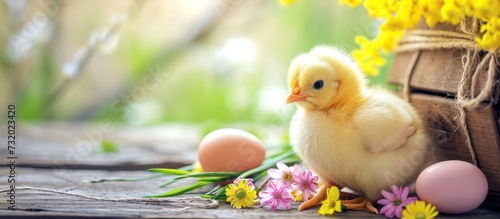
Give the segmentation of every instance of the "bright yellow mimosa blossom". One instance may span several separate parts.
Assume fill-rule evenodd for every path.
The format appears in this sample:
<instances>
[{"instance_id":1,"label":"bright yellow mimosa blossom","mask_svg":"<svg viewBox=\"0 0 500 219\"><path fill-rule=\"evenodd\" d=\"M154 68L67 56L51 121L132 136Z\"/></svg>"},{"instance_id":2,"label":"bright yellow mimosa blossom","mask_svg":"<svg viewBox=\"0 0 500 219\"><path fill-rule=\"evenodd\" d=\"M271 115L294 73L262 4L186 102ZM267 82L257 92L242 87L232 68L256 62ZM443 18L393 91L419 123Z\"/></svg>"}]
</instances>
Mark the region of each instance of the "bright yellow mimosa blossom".
<instances>
[{"instance_id":1,"label":"bright yellow mimosa blossom","mask_svg":"<svg viewBox=\"0 0 500 219\"><path fill-rule=\"evenodd\" d=\"M500 1L480 0L364 0L363 5L367 10L370 17L383 20L376 37L370 40L365 37L357 36L355 41L359 44L359 49L353 50L352 55L366 74L372 76L378 75L379 68L386 64L382 54L390 52L396 47L398 39L403 35L404 31L415 28L419 21L423 18L428 25L432 27L439 23L450 23L456 25L460 23L464 18L478 18L481 22L480 36L475 39L479 48L490 51L500 49ZM362 3L358 0L339 0L341 4L347 3L353 7Z\"/></svg>"}]
</instances>

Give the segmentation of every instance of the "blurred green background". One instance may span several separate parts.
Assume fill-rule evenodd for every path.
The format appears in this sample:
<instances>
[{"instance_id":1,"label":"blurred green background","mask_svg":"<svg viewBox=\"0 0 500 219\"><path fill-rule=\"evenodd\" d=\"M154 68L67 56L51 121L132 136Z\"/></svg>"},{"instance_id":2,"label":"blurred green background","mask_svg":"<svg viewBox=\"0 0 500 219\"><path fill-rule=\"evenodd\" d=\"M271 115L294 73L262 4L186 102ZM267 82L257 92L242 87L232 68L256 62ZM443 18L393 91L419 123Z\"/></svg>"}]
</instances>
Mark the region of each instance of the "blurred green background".
<instances>
[{"instance_id":1,"label":"blurred green background","mask_svg":"<svg viewBox=\"0 0 500 219\"><path fill-rule=\"evenodd\" d=\"M286 78L288 65L295 55L308 51L318 44L332 44L349 51L358 47L354 42L354 35L374 36L378 26L377 21L370 20L362 7L353 9L330 0L298 0L292 5L284 6L277 0L210 0L206 1L192 0L105 1L93 0L51 1L34 0L30 1L6 0L0 2L0 94L1 112L6 112L8 104L16 104L19 121L27 122L62 121L99 121L105 119L128 125L152 125L170 122L201 124L210 127L230 123L287 124L296 107L284 105L287 92ZM378 78L370 78L372 83L385 84L386 67Z\"/></svg>"}]
</instances>

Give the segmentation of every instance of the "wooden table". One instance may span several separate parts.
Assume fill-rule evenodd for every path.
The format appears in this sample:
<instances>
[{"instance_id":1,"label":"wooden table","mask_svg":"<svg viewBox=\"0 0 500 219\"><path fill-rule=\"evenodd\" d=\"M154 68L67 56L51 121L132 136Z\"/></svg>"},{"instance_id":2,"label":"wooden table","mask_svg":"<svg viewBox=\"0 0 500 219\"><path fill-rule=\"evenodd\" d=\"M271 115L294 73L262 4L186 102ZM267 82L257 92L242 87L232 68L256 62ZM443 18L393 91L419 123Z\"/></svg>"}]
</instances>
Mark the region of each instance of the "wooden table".
<instances>
[{"instance_id":1,"label":"wooden table","mask_svg":"<svg viewBox=\"0 0 500 219\"><path fill-rule=\"evenodd\" d=\"M165 188L157 188L162 183L169 179L169 176L142 181L128 182L107 181L101 182L92 182L99 179L108 179L116 177L126 177L130 178L152 176L145 169L153 167L166 167L175 168L190 164L196 159L196 150L200 130L194 127L173 125L149 128L131 129L116 128L112 131L99 133L94 126L67 124L57 125L21 125L17 135L15 178L15 211L9 210L7 191L3 191L0 197L1 201L0 218L129 218L287 218L323 217L317 213L318 208L302 211L292 210L284 211L272 211L257 206L246 209L233 209L227 204L197 198L201 190L180 197L157 200L145 200L142 196L160 193L180 185L174 184ZM109 154L96 153L94 148L87 148L86 143L101 137L120 143L120 152ZM439 218L500 218L500 211L486 208L479 208L470 213L459 215L448 215L440 214ZM7 181L12 169L5 165L14 159L7 159L7 149L2 148L0 154L3 166L0 171L0 190L9 190ZM385 218L384 216L355 211L334 214L334 218ZM0 142L7 142L6 136L0 136ZM298 202L291 205L294 210L298 207ZM6 130L0 130L2 134Z\"/></svg>"}]
</instances>

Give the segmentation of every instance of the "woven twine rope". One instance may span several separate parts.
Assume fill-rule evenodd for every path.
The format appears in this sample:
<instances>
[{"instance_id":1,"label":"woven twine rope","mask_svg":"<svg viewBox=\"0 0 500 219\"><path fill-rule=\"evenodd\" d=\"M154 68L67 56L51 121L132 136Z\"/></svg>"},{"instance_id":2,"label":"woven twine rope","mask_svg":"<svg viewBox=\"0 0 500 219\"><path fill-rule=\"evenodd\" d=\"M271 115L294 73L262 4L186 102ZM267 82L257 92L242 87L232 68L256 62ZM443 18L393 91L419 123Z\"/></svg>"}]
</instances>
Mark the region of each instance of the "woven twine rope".
<instances>
[{"instance_id":1,"label":"woven twine rope","mask_svg":"<svg viewBox=\"0 0 500 219\"><path fill-rule=\"evenodd\" d=\"M406 99L409 99L410 89L410 81L416 64L422 50L455 49L465 49L466 53L462 57L462 70L456 98L457 107L460 113L457 117L465 132L466 142L468 148L474 165L478 166L478 162L467 125L467 111L483 109L490 106L495 98L493 95L494 88L498 82L496 78L497 71L499 50L485 51L478 47L474 37L480 36L480 24L478 20L474 19L464 19L460 24L460 32L447 31L441 30L409 30L399 42L396 53L403 52L414 52L406 72L403 90L403 94ZM476 90L481 74L487 74L485 85L478 91ZM489 104L482 104L487 101Z\"/></svg>"}]
</instances>

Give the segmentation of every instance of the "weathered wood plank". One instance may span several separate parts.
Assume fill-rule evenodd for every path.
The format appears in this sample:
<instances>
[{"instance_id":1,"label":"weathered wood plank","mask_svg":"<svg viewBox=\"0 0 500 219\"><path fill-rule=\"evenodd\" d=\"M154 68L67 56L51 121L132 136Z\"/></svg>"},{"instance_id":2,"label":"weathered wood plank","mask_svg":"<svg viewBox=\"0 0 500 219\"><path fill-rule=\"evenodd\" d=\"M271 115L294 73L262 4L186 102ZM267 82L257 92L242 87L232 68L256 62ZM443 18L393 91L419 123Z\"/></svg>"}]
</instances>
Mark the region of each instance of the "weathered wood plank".
<instances>
[{"instance_id":1,"label":"weathered wood plank","mask_svg":"<svg viewBox=\"0 0 500 219\"><path fill-rule=\"evenodd\" d=\"M196 154L199 138L199 131L195 128L180 126L166 126L155 128L134 129L118 128L108 131L103 131L99 126L77 125L38 125L34 126L21 124L17 136L17 146L16 154L18 158L17 162L19 166L28 167L79 169L115 170L142 170L154 167L168 167L175 168L191 164L198 158ZM119 151L115 153L97 153L100 142L104 139L111 140L119 144ZM7 150L0 150L0 156L5 157ZM6 136L0 136L0 142L7 142ZM5 126L0 126L0 133L6 133Z\"/></svg>"},{"instance_id":2,"label":"weathered wood plank","mask_svg":"<svg viewBox=\"0 0 500 219\"><path fill-rule=\"evenodd\" d=\"M496 121L492 120L494 113L491 106L484 109L476 111L471 111L467 113L467 122L471 135L471 137L478 160L479 165L481 169L487 177L490 190L500 193L500 140L497 134L500 133L496 125ZM497 202L499 207L500 206L500 202Z\"/></svg>"},{"instance_id":3,"label":"weathered wood plank","mask_svg":"<svg viewBox=\"0 0 500 219\"><path fill-rule=\"evenodd\" d=\"M428 50L426 51L422 51L415 67L410 83L410 87L413 89L417 89L431 91L444 94L445 95L456 95L460 79L460 77L457 73L461 72L462 65L460 57L466 51L460 50ZM413 53L406 52L404 53L399 53L394 59L388 78L390 83L399 84L404 84L405 74Z\"/></svg>"},{"instance_id":4,"label":"weathered wood plank","mask_svg":"<svg viewBox=\"0 0 500 219\"><path fill-rule=\"evenodd\" d=\"M410 98L412 104L417 110L422 117L428 128L430 136L433 141L435 152L438 156L438 160L445 160L454 159L463 160L468 162L472 162L472 159L468 149L465 145L466 139L464 130L460 128L460 122L456 119L459 114L459 112L452 100L446 98L436 97L428 95L413 94Z\"/></svg>"},{"instance_id":5,"label":"weathered wood plank","mask_svg":"<svg viewBox=\"0 0 500 219\"><path fill-rule=\"evenodd\" d=\"M21 190L16 192L17 196L16 201L18 210L14 212L10 211L5 208L0 209L0 217L36 217L73 218L82 217L121 218L125 217L158 218L325 218L317 214L318 207L300 212L295 210L283 211L271 211L257 206L252 208L244 209L234 209L222 202L217 209L206 209L193 207L186 203L180 203L158 205L150 204L118 202L89 200L84 198L41 191L27 191ZM104 177L138 177L148 175L143 171L109 171L87 170L61 170L57 173L49 169L18 168L20 178L19 187L26 186L51 189L70 193L103 198L139 198L145 195L157 193L176 186L174 185L164 189L156 187L166 179L154 179L146 181L132 182L119 182L87 183L89 179ZM460 215L441 215L441 218L498 218L500 212L490 209L481 208L469 213ZM361 211L348 211L350 212L336 213L333 218L383 218L383 216L375 215ZM7 172L4 168L0 172L0 177L4 178ZM292 208L296 209L300 203L294 203ZM186 197L198 196L195 193Z\"/></svg>"},{"instance_id":6,"label":"weathered wood plank","mask_svg":"<svg viewBox=\"0 0 500 219\"><path fill-rule=\"evenodd\" d=\"M423 117L430 131L431 137L433 139L435 148L440 160L458 159L470 162L472 161L470 153L466 144L466 133L460 123L459 111L453 99L421 94L411 94L411 101L412 103ZM488 178L489 190L496 193L500 192L500 167L498 157L500 157L500 143L496 134L498 131L494 120L490 120L493 115L493 111L491 106L483 110L467 112L467 123L472 142L475 150L480 168Z\"/></svg>"},{"instance_id":7,"label":"weathered wood plank","mask_svg":"<svg viewBox=\"0 0 500 219\"><path fill-rule=\"evenodd\" d=\"M422 91L427 91L438 93L444 96L456 96L462 75L464 58L467 54L467 49L455 49L421 50L410 80L410 88ZM415 52L400 52L395 56L388 74L388 81L393 84L402 85L404 84L410 61ZM481 90L487 82L487 72L483 70L477 74L477 84L472 85L477 90ZM459 27L447 24L438 24L431 29L435 30L440 30L456 32L460 33L461 31ZM425 30L430 29L424 22L420 22L417 29ZM476 60L475 67L485 53L479 53L479 60ZM497 101L498 95L492 97Z\"/></svg>"}]
</instances>

